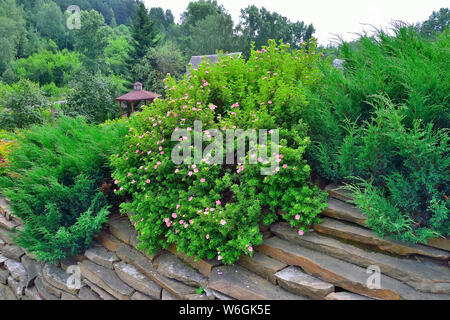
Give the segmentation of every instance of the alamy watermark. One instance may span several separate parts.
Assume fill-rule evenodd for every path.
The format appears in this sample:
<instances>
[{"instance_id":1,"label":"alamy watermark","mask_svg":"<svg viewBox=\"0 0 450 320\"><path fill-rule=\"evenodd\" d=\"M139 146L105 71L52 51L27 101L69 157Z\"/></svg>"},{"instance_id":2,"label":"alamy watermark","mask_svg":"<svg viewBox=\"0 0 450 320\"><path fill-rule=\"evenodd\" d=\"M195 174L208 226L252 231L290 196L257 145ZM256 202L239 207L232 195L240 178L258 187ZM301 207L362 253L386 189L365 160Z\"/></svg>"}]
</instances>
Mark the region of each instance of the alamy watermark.
<instances>
[{"instance_id":1,"label":"alamy watermark","mask_svg":"<svg viewBox=\"0 0 450 320\"><path fill-rule=\"evenodd\" d=\"M276 174L280 169L278 165L280 161L279 148L279 130L255 129L244 130L240 129L213 129L203 130L203 126L201 121L194 121L194 128L176 129L172 134L171 140L180 142L172 149L171 158L175 164L199 164L203 163L212 164L242 165L245 164L261 164L261 174L266 176ZM204 148L204 142L210 143ZM192 137L191 133L193 133L193 142Z\"/></svg>"},{"instance_id":2,"label":"alamy watermark","mask_svg":"<svg viewBox=\"0 0 450 320\"><path fill-rule=\"evenodd\" d=\"M68 7L66 11L69 12L70 16L68 17L66 21L66 25L69 30L80 29L81 27L81 10L79 6L75 5L72 5Z\"/></svg>"}]
</instances>

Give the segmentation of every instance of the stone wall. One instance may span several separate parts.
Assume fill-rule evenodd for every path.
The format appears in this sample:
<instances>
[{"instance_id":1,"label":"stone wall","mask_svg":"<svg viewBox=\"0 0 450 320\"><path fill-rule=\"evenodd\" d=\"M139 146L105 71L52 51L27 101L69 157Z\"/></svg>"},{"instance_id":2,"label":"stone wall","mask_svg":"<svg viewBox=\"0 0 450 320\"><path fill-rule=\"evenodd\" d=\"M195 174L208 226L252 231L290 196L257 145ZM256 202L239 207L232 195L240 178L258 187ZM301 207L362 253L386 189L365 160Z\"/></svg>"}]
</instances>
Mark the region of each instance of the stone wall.
<instances>
[{"instance_id":1,"label":"stone wall","mask_svg":"<svg viewBox=\"0 0 450 320\"><path fill-rule=\"evenodd\" d=\"M324 222L318 225L301 237L287 223L276 223L265 231L265 240L252 257L244 256L234 266L222 265L217 261L196 260L178 253L175 246L151 256L138 251L136 233L127 216L112 216L99 236L85 253L54 265L37 261L13 242L15 232L21 228L21 223L10 214L6 200L0 199L0 299L49 300L208 300L216 299L223 300L239 299L252 300L296 300L317 299L338 300L391 299L450 299L450 248L448 239L441 239L431 246L409 245L378 238L365 224L365 220L361 213L349 203L348 194L330 186L328 190L330 195L328 208L324 213ZM368 288L368 270L373 270L373 266L381 271L379 288ZM69 271L80 271L80 287L73 289L67 285L74 276Z\"/></svg>"}]
</instances>

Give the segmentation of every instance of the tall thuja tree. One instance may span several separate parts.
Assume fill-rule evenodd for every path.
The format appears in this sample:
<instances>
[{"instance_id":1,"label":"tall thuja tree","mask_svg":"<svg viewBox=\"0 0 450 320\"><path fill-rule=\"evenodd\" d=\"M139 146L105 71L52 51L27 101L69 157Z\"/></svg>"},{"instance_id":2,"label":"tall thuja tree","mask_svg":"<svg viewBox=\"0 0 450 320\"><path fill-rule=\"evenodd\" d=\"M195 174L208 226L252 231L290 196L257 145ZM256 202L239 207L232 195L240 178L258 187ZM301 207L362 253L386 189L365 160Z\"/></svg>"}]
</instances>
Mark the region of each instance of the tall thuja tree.
<instances>
[{"instance_id":1,"label":"tall thuja tree","mask_svg":"<svg viewBox=\"0 0 450 320\"><path fill-rule=\"evenodd\" d=\"M155 23L151 18L148 11L143 2L140 2L134 15L131 27L132 40L133 44L133 49L131 53L131 58L137 61L143 58L147 52L149 48L155 47L158 43L159 39L159 35L157 27Z\"/></svg>"},{"instance_id":2,"label":"tall thuja tree","mask_svg":"<svg viewBox=\"0 0 450 320\"><path fill-rule=\"evenodd\" d=\"M141 60L146 54L149 49L156 47L159 41L160 37L156 24L151 18L148 11L143 2L139 2L138 6L132 20L131 28L132 42L133 46L130 53L129 64L131 68ZM132 73L133 78L134 77L138 76L134 73ZM140 79L129 79L133 81Z\"/></svg>"}]
</instances>

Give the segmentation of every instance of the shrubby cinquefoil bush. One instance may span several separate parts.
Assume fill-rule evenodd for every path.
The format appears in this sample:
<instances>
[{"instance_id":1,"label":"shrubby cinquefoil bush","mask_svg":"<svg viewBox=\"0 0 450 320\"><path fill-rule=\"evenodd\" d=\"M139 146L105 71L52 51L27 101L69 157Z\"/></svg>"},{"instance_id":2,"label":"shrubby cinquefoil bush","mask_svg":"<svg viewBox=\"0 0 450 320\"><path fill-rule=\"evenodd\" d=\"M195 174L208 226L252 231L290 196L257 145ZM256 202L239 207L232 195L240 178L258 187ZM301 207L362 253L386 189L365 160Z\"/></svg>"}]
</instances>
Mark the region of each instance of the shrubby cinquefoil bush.
<instances>
[{"instance_id":1,"label":"shrubby cinquefoil bush","mask_svg":"<svg viewBox=\"0 0 450 320\"><path fill-rule=\"evenodd\" d=\"M111 156L116 192L123 195L132 195L132 201L123 203L122 208L131 218L139 234L140 248L152 253L175 242L179 251L201 258L215 258L231 264L243 254L252 254L253 247L263 242L259 224L267 225L280 218L278 213L302 234L310 225L319 221L317 215L326 207L324 194L310 183L310 168L304 159L304 152L309 143L301 117L303 110L308 107L303 88L314 84L320 77L315 63L323 58L313 45L291 53L289 45L271 42L260 51L253 50L249 60L225 57L213 65L206 61L183 80L177 81L169 76L166 80L166 100L158 99L150 107L146 107L130 119L129 130L122 152ZM203 137L208 139L209 129L217 129L223 132L227 129L280 129L280 150L274 175L262 176L260 168L268 165L259 159L262 154L247 152L245 163L230 165L212 164L206 156L199 164L175 164L171 158L172 151L180 142L171 139L173 133L187 129L191 137L185 136L188 142L193 135L195 120L201 121L203 126ZM257 164L247 164L250 157L257 158Z\"/></svg>"}]
</instances>

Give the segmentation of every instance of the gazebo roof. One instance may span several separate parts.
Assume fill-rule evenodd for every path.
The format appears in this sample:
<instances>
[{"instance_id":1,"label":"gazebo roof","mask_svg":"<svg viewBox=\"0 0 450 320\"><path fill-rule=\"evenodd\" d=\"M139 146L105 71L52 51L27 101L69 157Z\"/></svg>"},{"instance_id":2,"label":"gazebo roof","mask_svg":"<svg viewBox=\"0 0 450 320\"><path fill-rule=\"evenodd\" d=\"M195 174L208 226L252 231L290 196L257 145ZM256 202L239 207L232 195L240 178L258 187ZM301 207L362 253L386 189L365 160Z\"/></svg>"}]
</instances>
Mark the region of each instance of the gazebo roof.
<instances>
[{"instance_id":1,"label":"gazebo roof","mask_svg":"<svg viewBox=\"0 0 450 320\"><path fill-rule=\"evenodd\" d=\"M117 98L116 97L116 101L127 101L129 102L134 101L149 100L153 100L159 96L158 94L144 90L142 90L142 84L138 82L137 81L134 85L134 90L128 93Z\"/></svg>"}]
</instances>

